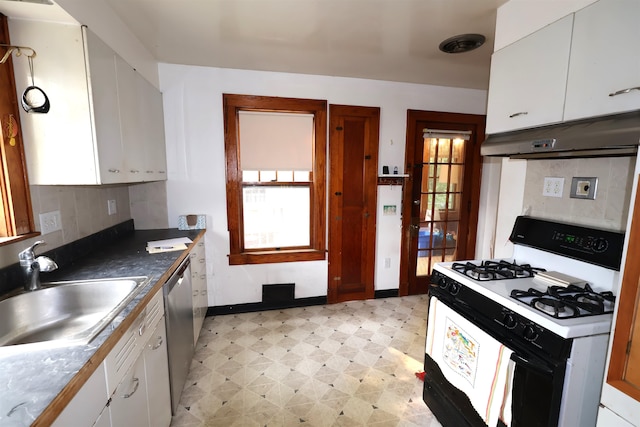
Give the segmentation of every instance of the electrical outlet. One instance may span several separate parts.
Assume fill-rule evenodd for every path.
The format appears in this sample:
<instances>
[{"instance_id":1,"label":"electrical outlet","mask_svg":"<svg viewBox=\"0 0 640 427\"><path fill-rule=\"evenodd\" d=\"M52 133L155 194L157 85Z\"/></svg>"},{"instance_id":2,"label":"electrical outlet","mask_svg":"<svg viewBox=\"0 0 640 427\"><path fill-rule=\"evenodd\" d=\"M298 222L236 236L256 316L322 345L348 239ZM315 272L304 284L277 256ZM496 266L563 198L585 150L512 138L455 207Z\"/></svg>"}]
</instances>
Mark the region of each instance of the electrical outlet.
<instances>
[{"instance_id":1,"label":"electrical outlet","mask_svg":"<svg viewBox=\"0 0 640 427\"><path fill-rule=\"evenodd\" d=\"M389 258L385 258L384 261L384 268L386 269L390 268L391 264L391 259Z\"/></svg>"},{"instance_id":2,"label":"electrical outlet","mask_svg":"<svg viewBox=\"0 0 640 427\"><path fill-rule=\"evenodd\" d=\"M112 199L108 200L108 215L114 215L117 213L117 209L116 200Z\"/></svg>"},{"instance_id":3,"label":"electrical outlet","mask_svg":"<svg viewBox=\"0 0 640 427\"><path fill-rule=\"evenodd\" d=\"M573 177L570 194L570 198L589 199L593 200L596 197L597 183L598 180L597 177Z\"/></svg>"},{"instance_id":4,"label":"electrical outlet","mask_svg":"<svg viewBox=\"0 0 640 427\"><path fill-rule=\"evenodd\" d=\"M40 222L41 234L47 234L56 231L61 230L61 222L60 211L51 211L53 212L43 213L39 215Z\"/></svg>"},{"instance_id":5,"label":"electrical outlet","mask_svg":"<svg viewBox=\"0 0 640 427\"><path fill-rule=\"evenodd\" d=\"M544 196L561 198L563 193L564 178L554 177L545 177L544 181L543 194Z\"/></svg>"}]
</instances>

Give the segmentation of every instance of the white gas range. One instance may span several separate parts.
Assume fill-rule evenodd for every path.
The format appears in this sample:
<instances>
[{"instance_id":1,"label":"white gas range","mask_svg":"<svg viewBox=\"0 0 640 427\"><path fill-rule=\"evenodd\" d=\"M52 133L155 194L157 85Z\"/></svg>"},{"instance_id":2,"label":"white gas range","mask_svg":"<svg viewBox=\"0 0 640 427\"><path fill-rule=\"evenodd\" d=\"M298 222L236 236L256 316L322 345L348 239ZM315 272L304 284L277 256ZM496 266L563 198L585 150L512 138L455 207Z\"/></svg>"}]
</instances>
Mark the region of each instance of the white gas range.
<instances>
[{"instance_id":1,"label":"white gas range","mask_svg":"<svg viewBox=\"0 0 640 427\"><path fill-rule=\"evenodd\" d=\"M595 423L615 299L613 292L620 263L624 234L519 216L510 239L515 245L513 259L460 261L435 264L432 277L430 310L438 303L462 317L460 322L468 322L467 329L485 331L497 344L508 348L515 368L508 386L510 411L498 425L589 426ZM444 426L485 426L488 419L475 416L482 411L476 409L458 410L469 403L455 397L460 388L452 385L458 380L447 376L448 363L432 356L434 344L432 337L448 336L449 330L439 334L431 329L428 333L425 361L425 401ZM482 341L473 344L482 349ZM536 396L534 406L530 396ZM435 323L430 312L430 322Z\"/></svg>"}]
</instances>

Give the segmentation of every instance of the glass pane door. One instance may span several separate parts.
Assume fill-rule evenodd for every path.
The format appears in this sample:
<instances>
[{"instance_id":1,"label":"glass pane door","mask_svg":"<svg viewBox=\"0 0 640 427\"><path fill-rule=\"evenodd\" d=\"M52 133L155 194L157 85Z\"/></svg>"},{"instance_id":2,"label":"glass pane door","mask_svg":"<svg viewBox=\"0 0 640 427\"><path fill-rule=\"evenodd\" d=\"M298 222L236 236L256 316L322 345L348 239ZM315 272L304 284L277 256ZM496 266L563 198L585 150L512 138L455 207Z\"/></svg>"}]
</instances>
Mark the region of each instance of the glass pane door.
<instances>
[{"instance_id":1,"label":"glass pane door","mask_svg":"<svg viewBox=\"0 0 640 427\"><path fill-rule=\"evenodd\" d=\"M456 254L464 174L464 167L465 141L461 139L433 138L426 138L424 142L422 165L422 177L420 197L420 216L418 236L418 245L416 269L416 276L425 276L431 274L431 268L434 263L445 261L454 261Z\"/></svg>"}]
</instances>

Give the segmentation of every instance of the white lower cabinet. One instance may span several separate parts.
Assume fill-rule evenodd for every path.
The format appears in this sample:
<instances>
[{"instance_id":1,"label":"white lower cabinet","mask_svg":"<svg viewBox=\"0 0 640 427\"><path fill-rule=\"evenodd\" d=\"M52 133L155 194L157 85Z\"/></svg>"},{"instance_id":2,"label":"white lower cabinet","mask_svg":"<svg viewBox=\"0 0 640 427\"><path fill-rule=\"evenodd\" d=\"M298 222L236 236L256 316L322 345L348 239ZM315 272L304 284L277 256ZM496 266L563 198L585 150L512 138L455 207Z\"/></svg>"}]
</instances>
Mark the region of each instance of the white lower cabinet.
<instances>
[{"instance_id":1,"label":"white lower cabinet","mask_svg":"<svg viewBox=\"0 0 640 427\"><path fill-rule=\"evenodd\" d=\"M171 419L171 402L169 384L167 346L165 320L163 316L148 341L143 353L145 368L149 417L149 423L150 427L161 426L169 426Z\"/></svg>"},{"instance_id":2,"label":"white lower cabinet","mask_svg":"<svg viewBox=\"0 0 640 427\"><path fill-rule=\"evenodd\" d=\"M108 398L105 371L100 365L67 406L52 424L52 427L85 426L90 427L95 425L101 427L110 425L109 411L106 406L108 402Z\"/></svg>"},{"instance_id":3,"label":"white lower cabinet","mask_svg":"<svg viewBox=\"0 0 640 427\"><path fill-rule=\"evenodd\" d=\"M144 363L144 359L142 355L140 356L126 374L122 381L117 387L115 392L111 397L111 401L109 405L112 427L144 427L149 426L148 404L146 393L146 379Z\"/></svg>"},{"instance_id":4,"label":"white lower cabinet","mask_svg":"<svg viewBox=\"0 0 640 427\"><path fill-rule=\"evenodd\" d=\"M111 396L109 407L112 427L169 427L171 420L170 387L169 380L165 320L162 294L160 290L154 297L107 357L105 361L107 378L118 378L119 382ZM127 352L129 357L120 357L121 360L135 360L124 375L110 375L108 362L113 355L117 356ZM123 365L111 365L123 368ZM119 345L124 342L124 346Z\"/></svg>"},{"instance_id":5,"label":"white lower cabinet","mask_svg":"<svg viewBox=\"0 0 640 427\"><path fill-rule=\"evenodd\" d=\"M205 243L203 237L190 252L191 268L191 275L193 298L194 330L194 344L197 342L206 314L208 307L206 268L206 260Z\"/></svg>"},{"instance_id":6,"label":"white lower cabinet","mask_svg":"<svg viewBox=\"0 0 640 427\"><path fill-rule=\"evenodd\" d=\"M110 412L108 407L105 407L92 427L111 427L112 425L110 416Z\"/></svg>"}]
</instances>

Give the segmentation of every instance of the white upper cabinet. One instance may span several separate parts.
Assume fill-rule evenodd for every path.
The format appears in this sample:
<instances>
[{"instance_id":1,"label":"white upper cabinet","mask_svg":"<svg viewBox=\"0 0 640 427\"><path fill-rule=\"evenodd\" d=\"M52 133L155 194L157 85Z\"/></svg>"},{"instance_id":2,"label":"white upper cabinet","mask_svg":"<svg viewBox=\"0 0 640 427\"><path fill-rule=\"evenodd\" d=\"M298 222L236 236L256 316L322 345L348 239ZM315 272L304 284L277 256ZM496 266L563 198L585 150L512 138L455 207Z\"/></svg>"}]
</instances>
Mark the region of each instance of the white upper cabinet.
<instances>
[{"instance_id":1,"label":"white upper cabinet","mask_svg":"<svg viewBox=\"0 0 640 427\"><path fill-rule=\"evenodd\" d=\"M488 99L486 131L490 134L525 128L562 121L570 50L573 15L569 15L538 31L495 52L492 58Z\"/></svg>"},{"instance_id":2,"label":"white upper cabinet","mask_svg":"<svg viewBox=\"0 0 640 427\"><path fill-rule=\"evenodd\" d=\"M640 22L640 0L601 0L575 13L575 18L566 97L565 120L570 120L640 109Z\"/></svg>"},{"instance_id":3,"label":"white upper cabinet","mask_svg":"<svg viewBox=\"0 0 640 427\"><path fill-rule=\"evenodd\" d=\"M35 84L43 89L49 98L52 107L47 114L20 112L30 183L37 185L89 185L166 180L166 165L161 93L143 78L108 46L87 28L74 25L14 19L9 22L12 44L32 47L38 53L34 60ZM18 97L31 82L27 61L19 57L14 62Z\"/></svg>"}]
</instances>

